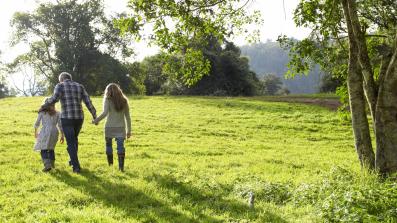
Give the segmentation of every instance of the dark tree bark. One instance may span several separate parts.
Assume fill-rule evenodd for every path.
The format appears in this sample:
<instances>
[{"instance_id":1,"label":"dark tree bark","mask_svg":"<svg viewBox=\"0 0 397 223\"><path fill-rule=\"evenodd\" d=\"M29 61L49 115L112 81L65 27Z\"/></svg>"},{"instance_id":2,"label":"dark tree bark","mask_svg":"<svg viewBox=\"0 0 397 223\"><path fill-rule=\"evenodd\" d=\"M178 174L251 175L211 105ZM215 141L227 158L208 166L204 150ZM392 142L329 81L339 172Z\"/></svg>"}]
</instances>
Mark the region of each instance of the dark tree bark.
<instances>
[{"instance_id":1,"label":"dark tree bark","mask_svg":"<svg viewBox=\"0 0 397 223\"><path fill-rule=\"evenodd\" d=\"M369 167L375 166L375 169L383 175L397 172L397 68L397 34L392 58L384 58L382 66L379 76L379 87L375 85L371 61L367 49L366 40L358 17L355 0L341 0L348 30L350 48L349 55L349 72L348 77L349 93L352 110L353 127L356 143L356 148L362 165L366 165L369 161ZM363 116L362 111L362 99L359 92L359 85L363 86L374 123L374 129L376 141L376 153L374 165L371 157L374 155L369 153L369 147L372 153L372 147L370 139L362 139L368 137L363 123L365 122L368 128L368 123ZM356 66L358 59L360 67ZM361 70L361 72L356 71Z\"/></svg>"},{"instance_id":2,"label":"dark tree bark","mask_svg":"<svg viewBox=\"0 0 397 223\"><path fill-rule=\"evenodd\" d=\"M376 120L375 124L376 132L376 143L377 147L376 156L376 166L382 174L397 172L397 68L396 70L397 62L397 48L396 48L380 86L378 96L378 100L376 108ZM397 33L396 35L396 45L397 43Z\"/></svg>"},{"instance_id":3,"label":"dark tree bark","mask_svg":"<svg viewBox=\"0 0 397 223\"><path fill-rule=\"evenodd\" d=\"M348 13L352 33L349 33L349 37L353 36L357 45L358 54L357 54L359 62L360 62L363 75L364 86L364 90L368 103L371 114L371 116L375 121L375 114L377 99L377 87L374 80L374 74L371 62L369 56L367 47L366 42L365 34L361 28L360 22L359 22L355 0L347 0L347 9L348 11L344 13Z\"/></svg>"},{"instance_id":4,"label":"dark tree bark","mask_svg":"<svg viewBox=\"0 0 397 223\"><path fill-rule=\"evenodd\" d=\"M342 3L347 24L349 36L349 61L347 82L349 93L349 100L352 119L352 124L355 141L355 146L361 166L365 168L374 169L375 167L375 157L372 146L369 127L366 110L366 104L363 87L363 80L361 68L360 69L358 58L358 47L354 38L353 29L350 22L350 17L348 13L348 5L346 0L342 0Z\"/></svg>"}]
</instances>

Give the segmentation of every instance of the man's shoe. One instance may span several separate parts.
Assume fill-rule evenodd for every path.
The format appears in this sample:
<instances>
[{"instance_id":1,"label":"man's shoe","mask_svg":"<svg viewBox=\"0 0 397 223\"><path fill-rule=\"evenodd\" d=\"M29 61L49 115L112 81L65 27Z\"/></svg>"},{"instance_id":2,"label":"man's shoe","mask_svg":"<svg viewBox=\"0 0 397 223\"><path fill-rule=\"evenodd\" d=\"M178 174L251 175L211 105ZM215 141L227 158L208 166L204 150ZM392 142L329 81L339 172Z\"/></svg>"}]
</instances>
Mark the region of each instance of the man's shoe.
<instances>
[{"instance_id":1,"label":"man's shoe","mask_svg":"<svg viewBox=\"0 0 397 223\"><path fill-rule=\"evenodd\" d=\"M41 171L44 172L48 172L53 168L50 167L46 167Z\"/></svg>"}]
</instances>

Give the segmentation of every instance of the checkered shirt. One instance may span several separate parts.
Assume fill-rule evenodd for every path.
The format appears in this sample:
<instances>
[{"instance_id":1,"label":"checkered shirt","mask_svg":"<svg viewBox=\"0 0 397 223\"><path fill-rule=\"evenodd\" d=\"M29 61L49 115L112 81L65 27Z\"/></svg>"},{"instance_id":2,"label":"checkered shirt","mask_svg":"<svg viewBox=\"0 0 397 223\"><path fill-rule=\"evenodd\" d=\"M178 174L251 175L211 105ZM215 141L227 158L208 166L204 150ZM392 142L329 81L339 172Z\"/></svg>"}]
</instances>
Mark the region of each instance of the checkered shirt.
<instances>
[{"instance_id":1,"label":"checkered shirt","mask_svg":"<svg viewBox=\"0 0 397 223\"><path fill-rule=\"evenodd\" d=\"M48 104L52 104L58 102L60 99L62 111L61 114L61 118L66 119L84 119L83 109L81 103L83 101L95 120L96 116L96 110L91 101L90 98L85 89L84 86L76 82L70 80L66 80L56 85L54 90L54 94L47 101Z\"/></svg>"}]
</instances>

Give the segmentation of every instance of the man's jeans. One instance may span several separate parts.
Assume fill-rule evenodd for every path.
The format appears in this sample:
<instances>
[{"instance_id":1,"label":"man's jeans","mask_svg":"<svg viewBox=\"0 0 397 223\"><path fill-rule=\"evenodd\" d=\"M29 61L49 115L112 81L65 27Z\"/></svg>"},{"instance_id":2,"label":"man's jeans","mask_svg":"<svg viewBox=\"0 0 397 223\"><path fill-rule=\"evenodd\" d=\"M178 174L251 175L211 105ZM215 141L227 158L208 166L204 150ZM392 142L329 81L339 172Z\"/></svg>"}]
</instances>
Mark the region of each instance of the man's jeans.
<instances>
[{"instance_id":1,"label":"man's jeans","mask_svg":"<svg viewBox=\"0 0 397 223\"><path fill-rule=\"evenodd\" d=\"M62 127L66 139L67 145L67 150L69 154L71 165L73 166L73 170L80 170L80 164L78 158L78 136L81 129L83 123L83 119L61 119Z\"/></svg>"},{"instance_id":2,"label":"man's jeans","mask_svg":"<svg viewBox=\"0 0 397 223\"><path fill-rule=\"evenodd\" d=\"M123 154L125 153L124 142L125 138L121 137L117 137L119 138L115 138L115 140L117 144L117 153L119 154ZM112 144L112 138L105 137L106 145L106 154L111 154L113 153Z\"/></svg>"}]
</instances>

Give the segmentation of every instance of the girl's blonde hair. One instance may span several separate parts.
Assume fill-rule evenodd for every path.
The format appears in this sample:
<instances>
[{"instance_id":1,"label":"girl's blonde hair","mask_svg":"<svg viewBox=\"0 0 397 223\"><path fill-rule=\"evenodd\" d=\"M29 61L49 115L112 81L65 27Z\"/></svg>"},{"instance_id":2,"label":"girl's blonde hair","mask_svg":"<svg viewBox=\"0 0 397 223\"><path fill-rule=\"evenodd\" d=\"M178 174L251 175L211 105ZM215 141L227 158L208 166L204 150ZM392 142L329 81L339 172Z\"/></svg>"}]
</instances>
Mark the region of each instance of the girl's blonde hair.
<instances>
[{"instance_id":1,"label":"girl's blonde hair","mask_svg":"<svg viewBox=\"0 0 397 223\"><path fill-rule=\"evenodd\" d=\"M112 101L115 107L116 111L120 111L124 109L127 106L128 102L127 98L126 97L123 93L121 89L118 85L114 83L110 83L105 89L104 98Z\"/></svg>"},{"instance_id":2,"label":"girl's blonde hair","mask_svg":"<svg viewBox=\"0 0 397 223\"><path fill-rule=\"evenodd\" d=\"M49 99L50 98L46 98L44 101L44 103L40 108L38 112L40 113L41 112L47 113L51 116L55 115L57 111L56 112L55 105L56 104L49 104L47 103Z\"/></svg>"}]
</instances>

